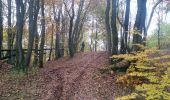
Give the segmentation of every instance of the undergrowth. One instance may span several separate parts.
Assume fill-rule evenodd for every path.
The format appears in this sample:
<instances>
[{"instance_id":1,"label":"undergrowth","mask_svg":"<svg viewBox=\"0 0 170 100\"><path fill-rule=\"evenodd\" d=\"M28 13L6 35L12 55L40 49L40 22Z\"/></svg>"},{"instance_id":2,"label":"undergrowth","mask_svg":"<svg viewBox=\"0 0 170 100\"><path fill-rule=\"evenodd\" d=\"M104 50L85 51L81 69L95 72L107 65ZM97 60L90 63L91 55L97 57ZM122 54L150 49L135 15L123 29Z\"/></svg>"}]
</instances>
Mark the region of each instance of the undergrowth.
<instances>
[{"instance_id":1,"label":"undergrowth","mask_svg":"<svg viewBox=\"0 0 170 100\"><path fill-rule=\"evenodd\" d=\"M129 94L122 97L118 97L116 100L170 100L170 59L170 55L166 55L162 52L158 50L154 49L150 49L148 50L143 51L145 52L140 52L132 54L128 54L120 55L113 56L113 58L119 58L127 60L131 62L132 62L126 73L127 74L122 75L117 78L117 83L118 83L129 89L134 92L132 92Z\"/></svg>"}]
</instances>

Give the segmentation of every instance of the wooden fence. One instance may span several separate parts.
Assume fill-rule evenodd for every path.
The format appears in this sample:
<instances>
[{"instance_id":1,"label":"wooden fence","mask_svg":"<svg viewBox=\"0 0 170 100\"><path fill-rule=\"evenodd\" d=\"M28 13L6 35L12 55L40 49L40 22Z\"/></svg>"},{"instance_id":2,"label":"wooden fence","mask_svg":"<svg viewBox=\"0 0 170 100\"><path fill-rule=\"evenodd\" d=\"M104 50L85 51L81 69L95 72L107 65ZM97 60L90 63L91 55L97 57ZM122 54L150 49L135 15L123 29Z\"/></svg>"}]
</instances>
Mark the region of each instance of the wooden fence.
<instances>
[{"instance_id":1,"label":"wooden fence","mask_svg":"<svg viewBox=\"0 0 170 100\"><path fill-rule=\"evenodd\" d=\"M0 58L0 60L5 60L9 58L17 56L16 55L16 51L15 53L16 49L11 50L7 49L5 49L1 50L1 51L3 55L1 56L4 56ZM54 50L54 48L50 49L44 49L44 54L46 54L46 51ZM28 49L23 49L24 55L26 53ZM32 49L32 51L36 51L36 49ZM37 50L39 52L42 50ZM11 52L10 56L9 53L9 52ZM38 54L39 54L39 53L38 52Z\"/></svg>"}]
</instances>

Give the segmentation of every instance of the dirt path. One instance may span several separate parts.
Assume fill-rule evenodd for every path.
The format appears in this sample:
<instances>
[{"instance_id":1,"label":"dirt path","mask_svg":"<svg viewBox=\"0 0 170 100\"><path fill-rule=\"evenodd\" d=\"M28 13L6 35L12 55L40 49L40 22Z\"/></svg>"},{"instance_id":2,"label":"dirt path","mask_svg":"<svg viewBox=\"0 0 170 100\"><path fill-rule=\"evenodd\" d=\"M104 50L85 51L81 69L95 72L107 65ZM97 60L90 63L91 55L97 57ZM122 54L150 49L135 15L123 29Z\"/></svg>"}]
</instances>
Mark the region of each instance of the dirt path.
<instances>
[{"instance_id":1,"label":"dirt path","mask_svg":"<svg viewBox=\"0 0 170 100\"><path fill-rule=\"evenodd\" d=\"M36 71L35 70L36 74L22 77L15 77L13 74L12 77L6 78L4 78L10 75L10 74L6 72L0 74L0 79L1 79L0 83L0 87L2 87L2 89L0 89L0 100L113 100L115 96L115 92L117 93L121 93L120 89L121 88L116 86L115 81L117 79L114 79L115 75L101 74L100 75L99 69L108 66L108 62L106 52L94 52L90 53L80 53L76 54L73 58L69 58L69 57L62 58L56 61L51 61L46 63L43 69Z\"/></svg>"},{"instance_id":2,"label":"dirt path","mask_svg":"<svg viewBox=\"0 0 170 100\"><path fill-rule=\"evenodd\" d=\"M88 53L78 54L72 59L67 58L63 58L57 61L50 62L47 64L45 69L43 69L43 73L45 76L45 80L47 83L45 87L45 91L46 90L42 96L43 99L46 100L96 100L100 97L99 96L98 94L97 96L98 88L94 87L95 81L93 78L95 75L96 71L100 68L107 66L107 61L106 57L107 57L105 52L102 52L98 53Z\"/></svg>"}]
</instances>

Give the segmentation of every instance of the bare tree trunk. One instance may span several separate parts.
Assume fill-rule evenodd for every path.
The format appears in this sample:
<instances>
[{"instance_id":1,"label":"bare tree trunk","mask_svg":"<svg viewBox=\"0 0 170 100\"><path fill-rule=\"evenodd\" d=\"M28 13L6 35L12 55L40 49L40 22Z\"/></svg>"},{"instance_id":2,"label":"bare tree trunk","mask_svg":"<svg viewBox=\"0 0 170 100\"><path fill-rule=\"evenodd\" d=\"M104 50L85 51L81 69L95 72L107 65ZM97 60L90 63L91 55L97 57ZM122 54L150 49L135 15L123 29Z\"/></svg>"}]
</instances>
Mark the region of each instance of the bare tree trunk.
<instances>
[{"instance_id":1,"label":"bare tree trunk","mask_svg":"<svg viewBox=\"0 0 170 100\"><path fill-rule=\"evenodd\" d=\"M54 29L54 25L52 23L52 27L51 40L51 46L49 47L51 47L49 55L49 60L47 61L51 61L51 57L53 49L53 41Z\"/></svg>"},{"instance_id":2,"label":"bare tree trunk","mask_svg":"<svg viewBox=\"0 0 170 100\"><path fill-rule=\"evenodd\" d=\"M158 27L158 31L157 29L158 38L157 36L158 40L158 49L162 48L161 47L160 40L160 20L157 25Z\"/></svg>"},{"instance_id":3,"label":"bare tree trunk","mask_svg":"<svg viewBox=\"0 0 170 100\"><path fill-rule=\"evenodd\" d=\"M36 30L37 24L37 19L39 11L39 0L36 0L36 3L34 0L30 0L29 3L29 35L28 48L25 60L25 66L29 66L31 58L33 46L34 44L34 39L36 35L37 29Z\"/></svg>"},{"instance_id":4,"label":"bare tree trunk","mask_svg":"<svg viewBox=\"0 0 170 100\"><path fill-rule=\"evenodd\" d=\"M65 37L66 31L66 20L65 15L62 14L62 26L61 31L62 35L61 33L62 37L61 35L62 39L62 43L61 48L61 50L62 48L61 53L62 58L65 54L65 41L66 35Z\"/></svg>"},{"instance_id":5,"label":"bare tree trunk","mask_svg":"<svg viewBox=\"0 0 170 100\"><path fill-rule=\"evenodd\" d=\"M134 32L133 37L133 48L132 46L133 50L134 51L139 51L142 49L138 46L141 45L142 45L142 33L144 32L145 26L146 12L146 1L148 0L138 0L137 3L138 7L137 16L136 14L136 19L134 27L135 34Z\"/></svg>"},{"instance_id":6,"label":"bare tree trunk","mask_svg":"<svg viewBox=\"0 0 170 100\"><path fill-rule=\"evenodd\" d=\"M12 56L11 58L12 54L12 51L11 51L13 45L12 44L12 38L13 40L12 35L12 30L11 17L11 12L12 14L11 8L12 0L8 0L7 3L8 1L8 32L7 30L8 36L8 44L7 42L8 46L8 50L11 50L7 53L9 54L7 55L11 57L8 59L8 63L10 63L11 65L12 61Z\"/></svg>"},{"instance_id":7,"label":"bare tree trunk","mask_svg":"<svg viewBox=\"0 0 170 100\"><path fill-rule=\"evenodd\" d=\"M68 43L69 47L69 53L72 58L74 55L74 46L72 37L73 33L74 17L75 17L74 6L74 2L75 4L74 0L72 0L71 8L72 14L72 16L70 16L70 20L69 31L69 39Z\"/></svg>"},{"instance_id":8,"label":"bare tree trunk","mask_svg":"<svg viewBox=\"0 0 170 100\"><path fill-rule=\"evenodd\" d=\"M156 8L163 0L158 0L156 4L153 6L149 19L148 24L146 28L146 31L147 33L150 26L153 16L154 13Z\"/></svg>"},{"instance_id":9,"label":"bare tree trunk","mask_svg":"<svg viewBox=\"0 0 170 100\"><path fill-rule=\"evenodd\" d=\"M35 43L35 50L34 61L34 65L37 65L38 64L38 60L39 50L38 52L39 44L39 35L37 29L37 25L36 27L35 40L34 45Z\"/></svg>"},{"instance_id":10,"label":"bare tree trunk","mask_svg":"<svg viewBox=\"0 0 170 100\"><path fill-rule=\"evenodd\" d=\"M156 8L163 0L158 0L156 4L152 7L152 9L149 19L148 24L145 28L144 37L143 36L144 47L146 44L146 38L148 34L148 30L150 26L153 16L154 13Z\"/></svg>"},{"instance_id":11,"label":"bare tree trunk","mask_svg":"<svg viewBox=\"0 0 170 100\"><path fill-rule=\"evenodd\" d=\"M41 10L41 17L42 15L41 23L42 27L41 34L41 38L40 51L40 55L39 58L40 56L39 61L39 67L42 68L43 66L43 56L44 50L45 36L45 20L44 7L44 0L41 0L41 6L40 4Z\"/></svg>"},{"instance_id":12,"label":"bare tree trunk","mask_svg":"<svg viewBox=\"0 0 170 100\"><path fill-rule=\"evenodd\" d=\"M60 29L61 14L62 14L62 6L59 8L58 12L55 11L55 6L53 5L53 13L54 13L55 23L56 23L55 57L57 59L61 57L61 46L60 46L61 44L60 44L60 41L61 41L61 30ZM56 14L57 13L57 14Z\"/></svg>"},{"instance_id":13,"label":"bare tree trunk","mask_svg":"<svg viewBox=\"0 0 170 100\"><path fill-rule=\"evenodd\" d=\"M115 25L117 25L116 21L117 15L117 0L112 0L112 13L111 20L112 34L112 54L118 54L118 39L117 26Z\"/></svg>"},{"instance_id":14,"label":"bare tree trunk","mask_svg":"<svg viewBox=\"0 0 170 100\"><path fill-rule=\"evenodd\" d=\"M110 10L111 6L110 8L111 4L111 0L107 0L106 12L105 16L106 14L105 19L105 23L107 34L107 47L109 58L112 54L112 48L111 37L111 33L110 20ZM111 65L111 60L109 60L109 61Z\"/></svg>"},{"instance_id":15,"label":"bare tree trunk","mask_svg":"<svg viewBox=\"0 0 170 100\"><path fill-rule=\"evenodd\" d=\"M2 52L1 49L2 51L2 47L3 33L3 11L2 4L2 0L0 0L0 60L2 57Z\"/></svg>"},{"instance_id":16,"label":"bare tree trunk","mask_svg":"<svg viewBox=\"0 0 170 100\"><path fill-rule=\"evenodd\" d=\"M76 49L78 48L77 45L78 47L78 43L81 31L82 27L81 26L81 17L84 5L85 0L80 0L78 12L76 20L74 26L72 38L73 42L73 48L74 46L73 50L74 48L74 53L76 53ZM83 20L82 23L84 23ZM85 17L85 16L84 15L84 17Z\"/></svg>"},{"instance_id":17,"label":"bare tree trunk","mask_svg":"<svg viewBox=\"0 0 170 100\"><path fill-rule=\"evenodd\" d=\"M17 62L16 60L16 66L19 68L24 70L25 69L23 65L24 61L24 57L22 47L22 38L23 32L24 22L25 8L23 1L24 0L15 0L16 4L16 13L17 17L16 28L17 33L16 31L16 56L17 54L16 58Z\"/></svg>"},{"instance_id":18,"label":"bare tree trunk","mask_svg":"<svg viewBox=\"0 0 170 100\"><path fill-rule=\"evenodd\" d=\"M129 28L129 24L130 10L130 4L131 0L126 0L126 11L124 25L124 30L125 38L124 36L125 40L124 38L125 42L125 48L124 49L126 50L123 50L123 53L126 53L128 48L128 38Z\"/></svg>"},{"instance_id":19,"label":"bare tree trunk","mask_svg":"<svg viewBox=\"0 0 170 100\"><path fill-rule=\"evenodd\" d=\"M95 41L95 52L97 52L97 44L98 34L98 30L97 27L98 29L97 25L98 26L96 21L96 28Z\"/></svg>"}]
</instances>

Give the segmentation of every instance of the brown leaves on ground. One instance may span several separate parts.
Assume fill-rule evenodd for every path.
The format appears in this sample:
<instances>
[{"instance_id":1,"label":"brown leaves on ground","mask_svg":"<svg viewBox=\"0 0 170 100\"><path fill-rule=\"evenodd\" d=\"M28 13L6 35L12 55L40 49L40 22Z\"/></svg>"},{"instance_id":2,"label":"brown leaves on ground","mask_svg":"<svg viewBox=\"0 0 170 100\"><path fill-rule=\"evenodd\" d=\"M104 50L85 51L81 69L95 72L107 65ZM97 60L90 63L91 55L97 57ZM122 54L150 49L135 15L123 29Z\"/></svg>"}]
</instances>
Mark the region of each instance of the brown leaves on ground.
<instances>
[{"instance_id":1,"label":"brown leaves on ground","mask_svg":"<svg viewBox=\"0 0 170 100\"><path fill-rule=\"evenodd\" d=\"M90 53L80 53L76 54L73 58L67 58L69 57L62 58L56 61L51 61L46 63L44 68L40 70L35 74L29 74L25 76L19 77L14 75L10 75L9 76L10 72L2 73L0 79L1 79L0 83L0 87L2 87L2 89L0 89L0 99L7 100L14 100L18 99L31 100L110 100L114 99L115 95L116 95L122 92L118 90L120 90L115 83L115 78L111 75L100 74L98 70L104 67L107 67L108 65L106 52L101 52L97 53L94 52ZM4 78L7 77L9 78Z\"/></svg>"}]
</instances>

